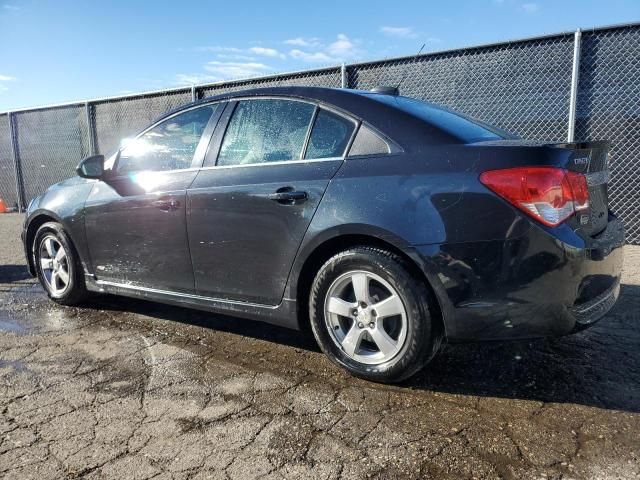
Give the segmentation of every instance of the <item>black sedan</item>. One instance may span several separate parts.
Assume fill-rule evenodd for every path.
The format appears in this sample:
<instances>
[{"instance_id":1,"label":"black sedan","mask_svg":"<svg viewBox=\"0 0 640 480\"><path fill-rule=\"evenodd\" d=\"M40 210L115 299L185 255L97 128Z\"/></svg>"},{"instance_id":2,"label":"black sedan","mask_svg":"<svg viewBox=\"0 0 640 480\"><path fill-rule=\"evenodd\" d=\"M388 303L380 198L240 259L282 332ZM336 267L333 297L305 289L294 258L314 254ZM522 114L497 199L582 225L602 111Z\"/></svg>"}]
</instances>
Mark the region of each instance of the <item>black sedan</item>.
<instances>
[{"instance_id":1,"label":"black sedan","mask_svg":"<svg viewBox=\"0 0 640 480\"><path fill-rule=\"evenodd\" d=\"M433 357L442 341L513 339L566 334L590 325L610 309L618 297L624 238L622 223L608 210L608 143L552 143L523 141L505 132L437 106L397 95L392 89L374 92L319 88L285 87L242 91L205 99L164 116L109 158L93 155L78 165L78 177L54 185L29 205L23 236L29 267L53 300L66 306L85 302L92 291L143 298L259 320L296 329L310 326L320 347L330 358L356 375L376 381L399 381L415 373Z\"/></svg>"}]
</instances>

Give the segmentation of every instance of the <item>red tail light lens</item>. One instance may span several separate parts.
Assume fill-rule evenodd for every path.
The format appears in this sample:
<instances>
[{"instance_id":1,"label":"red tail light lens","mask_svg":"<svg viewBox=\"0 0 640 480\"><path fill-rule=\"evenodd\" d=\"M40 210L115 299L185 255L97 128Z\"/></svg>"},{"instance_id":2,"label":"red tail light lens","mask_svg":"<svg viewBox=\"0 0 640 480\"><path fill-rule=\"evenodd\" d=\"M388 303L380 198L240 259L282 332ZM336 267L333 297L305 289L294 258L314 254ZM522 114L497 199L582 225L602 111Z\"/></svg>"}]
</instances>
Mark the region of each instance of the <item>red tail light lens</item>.
<instances>
[{"instance_id":1,"label":"red tail light lens","mask_svg":"<svg viewBox=\"0 0 640 480\"><path fill-rule=\"evenodd\" d=\"M557 226L578 211L589 209L589 197L588 186L584 175L554 167L519 167L517 168L495 170L484 172L480 175L480 181L491 190L535 219L548 226Z\"/></svg>"}]
</instances>

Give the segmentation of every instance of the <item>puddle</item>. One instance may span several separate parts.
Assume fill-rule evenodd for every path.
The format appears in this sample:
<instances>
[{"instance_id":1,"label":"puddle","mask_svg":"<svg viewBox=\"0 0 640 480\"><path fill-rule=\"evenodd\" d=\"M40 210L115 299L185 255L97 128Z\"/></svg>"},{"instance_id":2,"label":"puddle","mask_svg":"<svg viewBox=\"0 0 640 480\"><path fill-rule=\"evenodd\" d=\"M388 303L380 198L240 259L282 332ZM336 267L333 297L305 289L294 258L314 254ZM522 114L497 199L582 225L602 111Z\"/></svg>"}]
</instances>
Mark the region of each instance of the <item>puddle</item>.
<instances>
[{"instance_id":1,"label":"puddle","mask_svg":"<svg viewBox=\"0 0 640 480\"><path fill-rule=\"evenodd\" d=\"M27 369L26 365L21 361L12 361L4 360L0 359L0 369L7 367L11 368L18 372L22 371L26 371Z\"/></svg>"},{"instance_id":2,"label":"puddle","mask_svg":"<svg viewBox=\"0 0 640 480\"><path fill-rule=\"evenodd\" d=\"M21 333L25 332L25 326L21 325L15 320L11 320L7 318L0 317L0 331L16 333Z\"/></svg>"}]
</instances>

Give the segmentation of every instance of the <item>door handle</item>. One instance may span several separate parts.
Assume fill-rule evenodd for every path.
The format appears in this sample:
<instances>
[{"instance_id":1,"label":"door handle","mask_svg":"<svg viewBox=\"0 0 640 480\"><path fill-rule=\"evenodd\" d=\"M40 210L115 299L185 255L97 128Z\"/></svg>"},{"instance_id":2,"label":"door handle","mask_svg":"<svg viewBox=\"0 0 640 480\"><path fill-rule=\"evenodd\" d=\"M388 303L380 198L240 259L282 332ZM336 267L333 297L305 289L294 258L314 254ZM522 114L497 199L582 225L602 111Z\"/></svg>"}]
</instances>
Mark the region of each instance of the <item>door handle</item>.
<instances>
[{"instance_id":1,"label":"door handle","mask_svg":"<svg viewBox=\"0 0 640 480\"><path fill-rule=\"evenodd\" d=\"M161 200L156 200L151 203L153 206L167 212L170 211L177 210L180 206L180 201L173 199L159 199Z\"/></svg>"},{"instance_id":2,"label":"door handle","mask_svg":"<svg viewBox=\"0 0 640 480\"><path fill-rule=\"evenodd\" d=\"M308 196L307 192L303 191L279 191L267 195L267 199L271 200L286 204L291 204L297 201L301 201L306 200Z\"/></svg>"}]
</instances>

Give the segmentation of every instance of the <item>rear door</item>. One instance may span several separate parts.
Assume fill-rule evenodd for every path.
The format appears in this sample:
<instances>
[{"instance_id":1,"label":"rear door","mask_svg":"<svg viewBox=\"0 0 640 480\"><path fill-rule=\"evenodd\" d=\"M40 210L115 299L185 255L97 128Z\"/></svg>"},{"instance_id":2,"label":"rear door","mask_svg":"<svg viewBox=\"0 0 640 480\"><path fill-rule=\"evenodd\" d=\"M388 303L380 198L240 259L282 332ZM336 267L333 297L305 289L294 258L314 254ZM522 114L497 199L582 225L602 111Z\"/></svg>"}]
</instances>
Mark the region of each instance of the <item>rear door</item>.
<instances>
[{"instance_id":1,"label":"rear door","mask_svg":"<svg viewBox=\"0 0 640 480\"><path fill-rule=\"evenodd\" d=\"M207 148L209 139L222 106L210 105L184 111L164 120L137 137L106 163L106 178L95 184L85 204L85 226L88 245L95 275L99 281L192 293L194 286L193 276L186 231L186 189L194 180Z\"/></svg>"},{"instance_id":2,"label":"rear door","mask_svg":"<svg viewBox=\"0 0 640 480\"><path fill-rule=\"evenodd\" d=\"M314 103L284 98L253 98L230 103L214 137L205 165L187 192L187 220L189 241L197 293L217 298L273 305L280 303L291 266L300 244L328 184L343 162L345 153L356 127L356 121L318 107Z\"/></svg>"}]
</instances>

